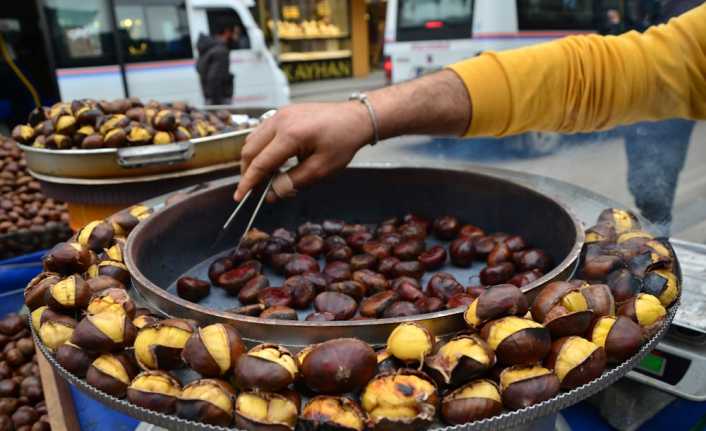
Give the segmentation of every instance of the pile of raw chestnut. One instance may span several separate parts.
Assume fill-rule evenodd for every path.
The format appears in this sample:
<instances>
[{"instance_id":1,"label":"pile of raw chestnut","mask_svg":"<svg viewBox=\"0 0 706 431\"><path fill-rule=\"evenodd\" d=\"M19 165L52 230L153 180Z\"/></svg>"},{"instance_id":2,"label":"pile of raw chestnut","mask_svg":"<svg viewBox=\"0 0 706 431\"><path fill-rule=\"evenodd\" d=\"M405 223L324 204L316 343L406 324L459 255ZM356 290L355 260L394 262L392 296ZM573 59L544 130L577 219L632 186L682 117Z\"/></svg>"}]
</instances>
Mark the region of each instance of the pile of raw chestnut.
<instances>
[{"instance_id":1,"label":"pile of raw chestnut","mask_svg":"<svg viewBox=\"0 0 706 431\"><path fill-rule=\"evenodd\" d=\"M2 349L0 353L0 431L48 431L50 427L35 352L35 346L28 328L26 319L12 312L0 319L0 345Z\"/></svg>"},{"instance_id":2,"label":"pile of raw chestnut","mask_svg":"<svg viewBox=\"0 0 706 431\"><path fill-rule=\"evenodd\" d=\"M209 294L211 282L239 299L241 307L229 310L234 313L265 318L297 320L297 310L315 309L305 319L321 321L402 317L466 306L488 286L507 283L521 287L541 277L551 266L551 258L541 250L529 247L523 237L502 233L486 234L480 227L464 225L454 216L442 216L432 221L410 214L403 217L386 220L373 229L361 224L348 224L339 220L325 220L322 224L308 222L298 226L296 233L283 228L277 229L270 234L256 229L249 231L240 247L229 256L217 259L211 264L208 274L210 282L185 276L177 281L177 295L194 302L201 300ZM438 271L450 262L454 267L469 268L478 259L488 264L481 270L477 284L466 287L449 272L435 272L424 286L420 280L425 273ZM270 280L262 273L264 265L287 278L281 286L270 286ZM428 246L427 241L431 235L444 244Z\"/></svg>"},{"instance_id":3,"label":"pile of raw chestnut","mask_svg":"<svg viewBox=\"0 0 706 431\"><path fill-rule=\"evenodd\" d=\"M67 239L72 234L68 225L68 215L65 204L53 200L43 195L40 189L40 184L31 177L26 167L26 162L21 151L13 140L0 137L0 260L48 248L59 242Z\"/></svg>"},{"instance_id":4,"label":"pile of raw chestnut","mask_svg":"<svg viewBox=\"0 0 706 431\"><path fill-rule=\"evenodd\" d=\"M63 150L74 148L87 149L166 144L212 135L234 129L229 111L219 111L214 113L198 110L182 102L162 103L153 100L143 103L138 97L110 101L85 99L57 103L50 107L37 108L29 114L28 123L17 125L12 132L12 138L20 143L38 148Z\"/></svg>"}]
</instances>

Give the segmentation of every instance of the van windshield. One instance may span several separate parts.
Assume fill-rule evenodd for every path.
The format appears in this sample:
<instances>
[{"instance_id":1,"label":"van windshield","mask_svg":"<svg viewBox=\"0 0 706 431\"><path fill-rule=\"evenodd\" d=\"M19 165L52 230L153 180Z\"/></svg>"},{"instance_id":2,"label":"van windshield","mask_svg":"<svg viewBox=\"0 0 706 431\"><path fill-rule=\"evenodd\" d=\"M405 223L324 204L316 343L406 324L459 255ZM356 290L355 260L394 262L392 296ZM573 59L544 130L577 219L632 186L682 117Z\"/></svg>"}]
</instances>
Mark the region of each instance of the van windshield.
<instances>
[{"instance_id":1,"label":"van windshield","mask_svg":"<svg viewBox=\"0 0 706 431\"><path fill-rule=\"evenodd\" d=\"M469 38L471 36L473 0L399 0L399 8L397 24L397 40L429 40Z\"/></svg>"}]
</instances>

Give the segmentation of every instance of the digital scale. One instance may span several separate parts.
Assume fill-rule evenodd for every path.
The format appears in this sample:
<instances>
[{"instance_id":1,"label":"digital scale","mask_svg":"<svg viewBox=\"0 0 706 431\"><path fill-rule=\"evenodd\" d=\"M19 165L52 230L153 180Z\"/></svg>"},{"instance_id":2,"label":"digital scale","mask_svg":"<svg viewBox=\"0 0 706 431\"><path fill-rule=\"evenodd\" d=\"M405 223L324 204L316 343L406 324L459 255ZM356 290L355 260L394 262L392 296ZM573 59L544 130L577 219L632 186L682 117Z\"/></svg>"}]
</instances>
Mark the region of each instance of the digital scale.
<instances>
[{"instance_id":1,"label":"digital scale","mask_svg":"<svg viewBox=\"0 0 706 431\"><path fill-rule=\"evenodd\" d=\"M682 294L680 306L668 333L655 350L644 358L638 367L626 376L631 379L691 401L706 401L706 246L671 238L671 243L678 257L682 272Z\"/></svg>"}]
</instances>

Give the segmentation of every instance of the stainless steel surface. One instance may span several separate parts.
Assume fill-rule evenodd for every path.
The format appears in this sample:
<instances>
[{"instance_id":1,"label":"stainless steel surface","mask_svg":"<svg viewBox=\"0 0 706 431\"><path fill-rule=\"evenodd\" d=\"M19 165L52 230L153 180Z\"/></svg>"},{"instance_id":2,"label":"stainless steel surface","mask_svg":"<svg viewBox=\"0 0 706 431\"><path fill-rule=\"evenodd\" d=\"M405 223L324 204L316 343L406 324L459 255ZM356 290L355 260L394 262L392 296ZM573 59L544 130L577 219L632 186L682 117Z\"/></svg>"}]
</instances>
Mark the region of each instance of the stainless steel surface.
<instances>
[{"instance_id":1,"label":"stainless steel surface","mask_svg":"<svg viewBox=\"0 0 706 431\"><path fill-rule=\"evenodd\" d=\"M239 160L240 152L246 137L253 129L247 129L223 133L167 146L153 145L121 149L107 148L90 150L82 149L58 150L42 149L24 145L19 145L25 154L27 165L31 172L42 176L47 180L55 178L67 178L79 180L121 178L152 175L194 169Z\"/></svg>"},{"instance_id":2,"label":"stainless steel surface","mask_svg":"<svg viewBox=\"0 0 706 431\"><path fill-rule=\"evenodd\" d=\"M280 226L294 227L306 220L321 220L325 218L343 218L351 222L374 223L392 215L413 211L432 217L447 213L456 214L468 222L480 225L491 231L506 231L520 234L532 244L547 251L558 265L553 270L525 289L531 293L535 288L555 279L566 279L574 272L584 237L583 228L571 211L556 201L504 178L511 173L497 169L492 175L463 165L426 167L387 165L357 165L328 180L300 193L296 199L281 201L263 208L257 227L268 231ZM285 322L237 315L223 311L228 305L218 300L220 309L192 303L169 293L165 289L189 269L211 257L208 238L214 238L229 210L236 178L204 191L193 193L189 199L167 207L139 225L130 236L126 250L126 261L133 277L134 285L155 308L167 315L194 319L201 322L225 321L234 324L249 343L265 340L277 342L296 350L311 343L337 337L356 336L376 345L384 343L390 331L401 321L415 320L427 326L438 335L443 336L457 331L464 327L460 309L450 310L407 318L391 318L366 321L324 322Z\"/></svg>"},{"instance_id":3,"label":"stainless steel surface","mask_svg":"<svg viewBox=\"0 0 706 431\"><path fill-rule=\"evenodd\" d=\"M598 378L591 382L567 392L563 392L547 401L519 410L505 412L497 416L468 424L446 427L438 423L429 429L440 431L474 431L518 428L523 429L530 429L538 420L579 402L607 387L622 377L638 364L643 357L654 348L666 332L678 307L678 302L670 309L663 326L634 356L617 366L607 370ZM32 335L39 350L60 375L87 395L114 409L125 413L140 420L175 431L223 431L234 428L218 427L185 420L175 416L159 413L136 406L125 400L116 398L97 389L61 367L38 338L36 333L32 328ZM183 384L188 380L181 376Z\"/></svg>"},{"instance_id":4,"label":"stainless steel surface","mask_svg":"<svg viewBox=\"0 0 706 431\"><path fill-rule=\"evenodd\" d=\"M682 272L682 304L675 318L675 324L701 333L706 335L706 245L675 239L669 239L678 257Z\"/></svg>"}]
</instances>

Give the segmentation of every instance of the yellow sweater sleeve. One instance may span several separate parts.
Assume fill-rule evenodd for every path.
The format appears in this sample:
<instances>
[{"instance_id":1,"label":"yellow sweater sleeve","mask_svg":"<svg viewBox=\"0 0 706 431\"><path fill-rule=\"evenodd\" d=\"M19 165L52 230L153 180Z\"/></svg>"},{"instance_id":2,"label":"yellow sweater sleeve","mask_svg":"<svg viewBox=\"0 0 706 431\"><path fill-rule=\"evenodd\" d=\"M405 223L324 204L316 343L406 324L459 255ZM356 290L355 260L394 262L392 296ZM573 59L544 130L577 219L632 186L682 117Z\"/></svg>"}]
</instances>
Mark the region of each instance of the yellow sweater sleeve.
<instances>
[{"instance_id":1,"label":"yellow sweater sleeve","mask_svg":"<svg viewBox=\"0 0 706 431\"><path fill-rule=\"evenodd\" d=\"M574 36L552 42L509 51L487 53L449 66L463 79L472 101L472 119L467 135L500 136L530 131L555 131L568 133L603 129L644 120L675 118L706 119L706 4L665 24L651 28L643 34L632 32L619 36Z\"/></svg>"}]
</instances>

